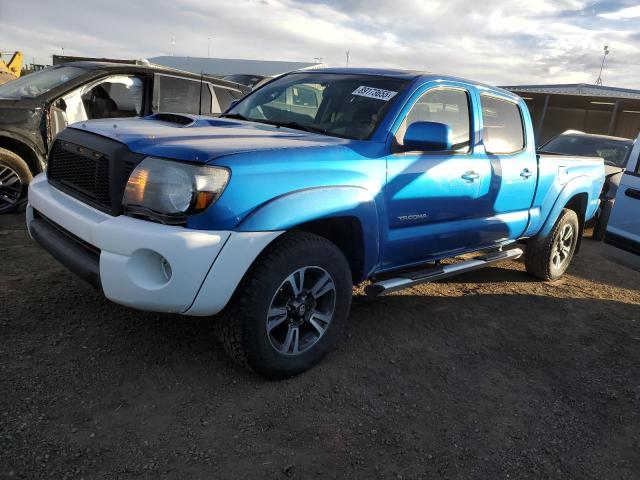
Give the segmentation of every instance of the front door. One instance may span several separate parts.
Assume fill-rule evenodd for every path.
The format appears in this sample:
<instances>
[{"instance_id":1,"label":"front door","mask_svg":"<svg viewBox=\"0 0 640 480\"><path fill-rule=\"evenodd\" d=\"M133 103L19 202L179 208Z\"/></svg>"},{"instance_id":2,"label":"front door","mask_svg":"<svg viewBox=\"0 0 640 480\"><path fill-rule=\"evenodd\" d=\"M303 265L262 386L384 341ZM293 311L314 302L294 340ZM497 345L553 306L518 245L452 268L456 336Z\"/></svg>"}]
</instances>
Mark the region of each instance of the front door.
<instances>
[{"instance_id":1,"label":"front door","mask_svg":"<svg viewBox=\"0 0 640 480\"><path fill-rule=\"evenodd\" d=\"M499 190L501 179L493 169L492 163L476 144L479 123L478 112L473 112L472 92L464 86L452 85L432 88L423 93L409 108L395 135L396 152L388 157L388 177L385 192L388 220L388 225L382 258L384 269L391 268L454 254L484 243L486 239L481 237L483 221L488 216L492 201ZM403 151L402 140L407 126L416 121L427 121L447 124L452 130L453 147L450 151L434 152Z\"/></svg>"}]
</instances>

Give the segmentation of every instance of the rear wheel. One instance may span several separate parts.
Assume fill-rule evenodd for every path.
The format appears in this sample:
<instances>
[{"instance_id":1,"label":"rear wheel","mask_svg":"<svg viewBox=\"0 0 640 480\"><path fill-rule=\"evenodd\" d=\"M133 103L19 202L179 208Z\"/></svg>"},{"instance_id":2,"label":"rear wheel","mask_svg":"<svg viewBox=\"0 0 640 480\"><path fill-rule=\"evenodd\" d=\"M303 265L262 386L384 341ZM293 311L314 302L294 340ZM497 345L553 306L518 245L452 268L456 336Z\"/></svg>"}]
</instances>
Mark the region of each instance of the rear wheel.
<instances>
[{"instance_id":1,"label":"rear wheel","mask_svg":"<svg viewBox=\"0 0 640 480\"><path fill-rule=\"evenodd\" d=\"M527 272L536 277L546 281L558 280L566 271L574 255L580 232L577 214L572 210L564 209L551 232L546 236L532 238L527 243L525 263Z\"/></svg>"},{"instance_id":2,"label":"rear wheel","mask_svg":"<svg viewBox=\"0 0 640 480\"><path fill-rule=\"evenodd\" d=\"M6 149L0 148L0 214L7 213L15 210L24 205L26 198L27 187L32 178L29 168L24 160L16 154Z\"/></svg>"},{"instance_id":3,"label":"rear wheel","mask_svg":"<svg viewBox=\"0 0 640 480\"><path fill-rule=\"evenodd\" d=\"M282 378L294 375L310 368L317 363L334 347L348 316L351 303L352 280L349 265L342 252L331 242L321 237L303 232L292 232L282 236L261 255L242 281L219 323L219 334L228 353L240 363L248 366L261 375L272 378Z\"/></svg>"}]
</instances>

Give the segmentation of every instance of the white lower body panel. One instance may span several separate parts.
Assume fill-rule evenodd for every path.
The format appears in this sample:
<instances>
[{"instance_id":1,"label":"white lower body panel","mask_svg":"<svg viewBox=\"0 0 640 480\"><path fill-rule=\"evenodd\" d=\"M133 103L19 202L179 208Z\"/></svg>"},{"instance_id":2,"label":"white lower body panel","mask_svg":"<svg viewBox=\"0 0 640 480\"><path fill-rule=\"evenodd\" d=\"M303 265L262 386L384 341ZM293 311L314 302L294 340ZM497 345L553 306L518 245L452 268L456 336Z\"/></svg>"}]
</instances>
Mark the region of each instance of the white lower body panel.
<instances>
[{"instance_id":1,"label":"white lower body panel","mask_svg":"<svg viewBox=\"0 0 640 480\"><path fill-rule=\"evenodd\" d=\"M52 187L42 173L34 179L29 188L29 205L27 211L27 225L34 219L34 210L70 233L100 250L99 264L100 282L105 296L116 303L143 310L203 316L215 314L224 308L247 270L262 250L283 232L245 232L192 230L177 226L164 225L123 216L114 217L95 209Z\"/></svg>"}]
</instances>

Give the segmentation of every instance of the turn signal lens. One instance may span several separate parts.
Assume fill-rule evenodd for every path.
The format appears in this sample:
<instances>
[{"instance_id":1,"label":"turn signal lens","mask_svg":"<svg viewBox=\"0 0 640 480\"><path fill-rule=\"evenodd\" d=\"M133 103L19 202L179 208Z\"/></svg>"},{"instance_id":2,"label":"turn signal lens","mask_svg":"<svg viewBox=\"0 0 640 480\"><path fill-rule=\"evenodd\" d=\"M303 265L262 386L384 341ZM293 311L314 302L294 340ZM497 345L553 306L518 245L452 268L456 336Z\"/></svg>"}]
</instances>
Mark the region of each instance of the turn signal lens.
<instances>
[{"instance_id":1,"label":"turn signal lens","mask_svg":"<svg viewBox=\"0 0 640 480\"><path fill-rule=\"evenodd\" d=\"M149 171L145 169L135 170L132 174L127 183L126 190L127 194L134 203L138 204L142 204L144 200L144 193L149 175Z\"/></svg>"}]
</instances>

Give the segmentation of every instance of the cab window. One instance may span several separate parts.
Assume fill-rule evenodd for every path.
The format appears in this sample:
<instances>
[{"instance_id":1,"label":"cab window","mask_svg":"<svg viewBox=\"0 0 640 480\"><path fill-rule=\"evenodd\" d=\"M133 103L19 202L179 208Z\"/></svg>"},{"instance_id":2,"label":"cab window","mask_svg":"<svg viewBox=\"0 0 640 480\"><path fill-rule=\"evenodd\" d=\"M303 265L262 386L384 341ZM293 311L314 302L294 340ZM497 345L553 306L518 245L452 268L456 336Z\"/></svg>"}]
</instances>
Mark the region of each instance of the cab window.
<instances>
[{"instance_id":1,"label":"cab window","mask_svg":"<svg viewBox=\"0 0 640 480\"><path fill-rule=\"evenodd\" d=\"M396 134L396 141L401 146L404 135L408 126L415 122L434 122L446 124L451 128L453 145L452 150L457 153L468 153L470 149L470 127L471 121L469 109L469 94L464 90L448 88L437 88L428 91L419 98L413 106Z\"/></svg>"},{"instance_id":2,"label":"cab window","mask_svg":"<svg viewBox=\"0 0 640 480\"><path fill-rule=\"evenodd\" d=\"M161 112L198 114L201 110L203 114L207 113L211 113L211 104L212 100L210 91L206 83L193 79L182 78L166 75L156 74L154 84L154 100L155 110Z\"/></svg>"},{"instance_id":3,"label":"cab window","mask_svg":"<svg viewBox=\"0 0 640 480\"><path fill-rule=\"evenodd\" d=\"M481 98L483 125L483 139L486 152L492 154L511 154L516 153L524 149L525 145L524 129L522 116L518 105L510 101L501 99L487 95L482 95Z\"/></svg>"}]
</instances>

